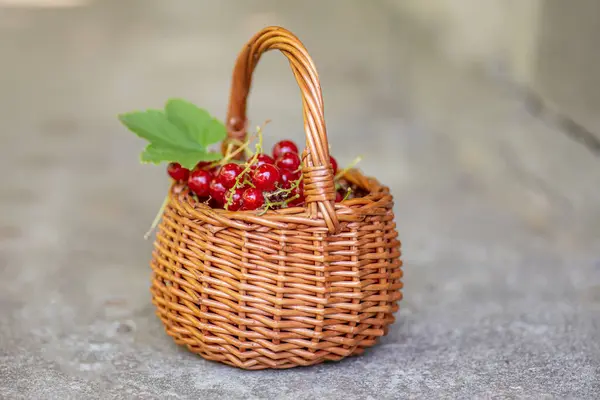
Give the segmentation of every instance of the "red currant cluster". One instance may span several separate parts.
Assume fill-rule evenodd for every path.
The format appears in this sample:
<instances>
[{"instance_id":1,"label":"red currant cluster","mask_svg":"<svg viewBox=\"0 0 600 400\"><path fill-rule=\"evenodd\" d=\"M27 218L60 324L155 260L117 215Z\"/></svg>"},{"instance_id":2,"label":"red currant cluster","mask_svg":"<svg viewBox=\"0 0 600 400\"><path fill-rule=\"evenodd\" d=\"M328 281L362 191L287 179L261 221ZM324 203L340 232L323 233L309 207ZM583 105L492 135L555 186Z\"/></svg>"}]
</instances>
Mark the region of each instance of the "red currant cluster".
<instances>
[{"instance_id":1,"label":"red currant cluster","mask_svg":"<svg viewBox=\"0 0 600 400\"><path fill-rule=\"evenodd\" d=\"M201 201L205 201L214 208L224 208L231 211L243 210L272 209L291 206L302 206L304 202L304 187L301 170L302 166L297 147L295 143L289 140L283 140L275 144L272 150L272 157L263 153L258 153L252 156L246 163L240 164L231 162L221 165L221 163L201 162L191 171L176 163L170 163L168 167L168 174L176 181L187 182L187 186ZM331 162L335 175L337 172L337 161L331 156ZM337 191L336 202L342 201L343 195Z\"/></svg>"}]
</instances>

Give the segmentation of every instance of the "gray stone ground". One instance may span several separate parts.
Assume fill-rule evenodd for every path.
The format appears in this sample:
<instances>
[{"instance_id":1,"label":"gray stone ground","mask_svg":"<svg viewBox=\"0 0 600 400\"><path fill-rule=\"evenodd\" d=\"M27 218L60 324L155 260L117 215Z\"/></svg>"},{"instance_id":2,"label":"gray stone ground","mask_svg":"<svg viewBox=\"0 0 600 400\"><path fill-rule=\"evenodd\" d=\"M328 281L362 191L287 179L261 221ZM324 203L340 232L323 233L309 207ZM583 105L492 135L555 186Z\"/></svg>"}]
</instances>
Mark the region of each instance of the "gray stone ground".
<instances>
[{"instance_id":1,"label":"gray stone ground","mask_svg":"<svg viewBox=\"0 0 600 400\"><path fill-rule=\"evenodd\" d=\"M182 399L186 398L237 399L562 398L594 399L600 396L600 158L548 122L530 115L523 100L509 86L475 71L455 71L437 53L429 34L379 3L355 1L250 2L114 0L71 9L35 10L0 8L0 177L0 399ZM148 292L150 243L142 238L163 198L167 182L163 168L138 165L142 143L118 124L115 114L137 108L161 106L168 97L184 96L222 116L226 108L230 73L236 53L253 32L268 24L282 24L299 35L312 53L322 79L332 149L343 164L363 154L362 170L392 186L405 258L405 299L389 336L364 356L335 364L278 372L245 372L205 361L172 344L154 315ZM273 118L266 135L302 140L300 99L284 57L270 54L259 66L250 109L254 124Z\"/></svg>"}]
</instances>

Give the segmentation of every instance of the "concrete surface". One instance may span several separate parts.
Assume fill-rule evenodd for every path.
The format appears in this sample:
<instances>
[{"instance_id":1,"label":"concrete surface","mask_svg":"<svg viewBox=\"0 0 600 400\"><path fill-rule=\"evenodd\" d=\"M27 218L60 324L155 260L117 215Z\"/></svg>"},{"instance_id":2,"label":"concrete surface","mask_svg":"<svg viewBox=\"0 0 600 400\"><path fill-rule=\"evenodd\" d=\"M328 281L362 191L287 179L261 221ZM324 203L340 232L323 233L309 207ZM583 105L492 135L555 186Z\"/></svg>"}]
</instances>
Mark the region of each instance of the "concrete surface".
<instances>
[{"instance_id":1,"label":"concrete surface","mask_svg":"<svg viewBox=\"0 0 600 400\"><path fill-rule=\"evenodd\" d=\"M600 397L600 158L553 123L530 114L527 103L510 87L484 75L452 67L433 47L431 37L418 23L382 5L360 1L244 2L105 0L74 8L0 8L0 180L0 399L251 399L562 398L593 399ZM117 112L161 105L170 96L184 96L223 117L228 95L230 71L237 51L253 32L268 24L284 25L300 36L312 53L322 78L330 138L334 152L343 164L363 154L362 169L390 185L395 198L405 260L405 299L389 336L364 356L335 364L278 372L245 372L205 361L172 344L155 316L148 292L151 243L142 239L164 195L167 182L163 168L138 165L141 142L117 123ZM270 55L259 66L250 111L256 125L271 117L267 135L302 140L300 103L290 70L281 56Z\"/></svg>"}]
</instances>

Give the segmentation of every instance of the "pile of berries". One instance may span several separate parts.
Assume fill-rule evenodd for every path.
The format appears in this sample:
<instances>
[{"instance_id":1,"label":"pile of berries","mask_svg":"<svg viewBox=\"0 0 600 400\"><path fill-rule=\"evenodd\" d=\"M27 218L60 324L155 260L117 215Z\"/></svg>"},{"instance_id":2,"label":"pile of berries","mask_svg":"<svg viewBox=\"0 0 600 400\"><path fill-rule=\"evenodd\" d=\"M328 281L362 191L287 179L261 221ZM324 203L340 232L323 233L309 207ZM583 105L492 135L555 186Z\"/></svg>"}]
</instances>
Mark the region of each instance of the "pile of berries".
<instances>
[{"instance_id":1,"label":"pile of berries","mask_svg":"<svg viewBox=\"0 0 600 400\"><path fill-rule=\"evenodd\" d=\"M224 164L217 162L201 162L191 171L176 163L168 164L168 173L174 180L187 183L188 188L202 201L214 208L223 208L231 211L246 210L263 210L287 207L302 206L305 202L301 162L296 144L289 140L283 140L275 144L272 150L272 156L262 153L256 153L245 163L239 163L229 162ZM336 202L342 201L346 193L339 190L336 194ZM331 163L335 176L338 168L336 160L331 156Z\"/></svg>"}]
</instances>

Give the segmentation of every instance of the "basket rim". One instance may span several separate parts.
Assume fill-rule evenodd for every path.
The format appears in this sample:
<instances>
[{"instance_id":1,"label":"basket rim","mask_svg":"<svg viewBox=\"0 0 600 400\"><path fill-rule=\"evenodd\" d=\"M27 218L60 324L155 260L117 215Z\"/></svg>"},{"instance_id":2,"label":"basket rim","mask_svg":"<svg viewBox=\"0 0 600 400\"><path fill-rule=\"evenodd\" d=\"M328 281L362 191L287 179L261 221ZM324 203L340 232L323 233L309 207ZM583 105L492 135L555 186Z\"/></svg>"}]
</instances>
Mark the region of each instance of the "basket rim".
<instances>
[{"instance_id":1,"label":"basket rim","mask_svg":"<svg viewBox=\"0 0 600 400\"><path fill-rule=\"evenodd\" d=\"M284 229L291 223L301 225L306 225L327 230L327 226L321 215L311 216L306 206L292 207L274 210L268 210L259 216L256 210L242 210L234 211L214 208L197 200L185 185L173 183L169 189L169 200L166 207L193 220L200 220L220 226L227 225L233 225L239 229L248 230L253 226L265 226L275 229ZM360 222L370 215L383 215L391 213L393 218L393 198L387 186L383 185L375 178L364 176L358 169L351 169L342 176L361 181L363 185L367 185L368 195L359 198L349 199L335 205L334 212L341 223Z\"/></svg>"},{"instance_id":2,"label":"basket rim","mask_svg":"<svg viewBox=\"0 0 600 400\"><path fill-rule=\"evenodd\" d=\"M350 207L357 204L363 204L376 201L380 198L382 193L389 194L389 188L379 182L376 178L363 175L358 169L350 169L347 173L341 176L350 180L359 174L370 187L364 189L368 191L367 195L358 198L343 200L340 202L336 203L336 209ZM258 215L255 210L240 210L234 211L218 208L212 208L203 202L195 201L192 203L197 207L204 209L208 209L219 213L242 214L249 214ZM188 187L177 182L173 182L169 190L170 193L178 197L184 195L195 200ZM277 214L287 214L286 210L290 210L307 209L306 205L301 206L287 207L283 209L270 209L258 216L266 215L270 213Z\"/></svg>"}]
</instances>

